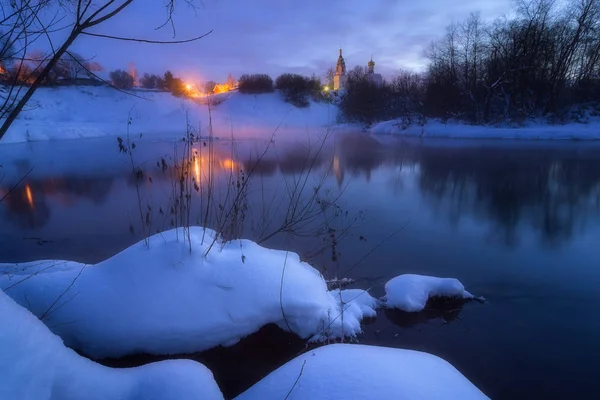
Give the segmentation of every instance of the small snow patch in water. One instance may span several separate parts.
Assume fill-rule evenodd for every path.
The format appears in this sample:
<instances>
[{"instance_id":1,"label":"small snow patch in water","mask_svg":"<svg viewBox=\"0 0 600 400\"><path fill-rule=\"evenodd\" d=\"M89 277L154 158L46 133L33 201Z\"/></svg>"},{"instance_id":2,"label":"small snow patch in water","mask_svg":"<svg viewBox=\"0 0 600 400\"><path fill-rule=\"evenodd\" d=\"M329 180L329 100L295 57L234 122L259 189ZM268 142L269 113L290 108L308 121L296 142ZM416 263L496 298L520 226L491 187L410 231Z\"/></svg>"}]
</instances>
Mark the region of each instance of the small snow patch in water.
<instances>
[{"instance_id":1,"label":"small snow patch in water","mask_svg":"<svg viewBox=\"0 0 600 400\"><path fill-rule=\"evenodd\" d=\"M461 298L467 300L475 300L483 301L483 298L477 298L467 291L459 280L454 278L442 278L411 274L405 274L396 277L387 282L385 286L385 290L386 294L383 300L388 308L397 308L404 311L411 312L418 312L423 310L429 298L436 297L448 297Z\"/></svg>"}]
</instances>

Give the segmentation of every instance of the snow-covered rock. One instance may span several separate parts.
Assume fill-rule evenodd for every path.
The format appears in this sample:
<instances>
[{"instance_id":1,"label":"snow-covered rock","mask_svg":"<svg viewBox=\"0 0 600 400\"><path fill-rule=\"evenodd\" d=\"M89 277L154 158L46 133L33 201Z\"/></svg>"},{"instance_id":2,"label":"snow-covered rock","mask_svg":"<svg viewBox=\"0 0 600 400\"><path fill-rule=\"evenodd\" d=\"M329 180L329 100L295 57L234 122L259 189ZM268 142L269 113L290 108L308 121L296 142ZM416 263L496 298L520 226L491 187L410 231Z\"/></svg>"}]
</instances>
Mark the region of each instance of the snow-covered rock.
<instances>
[{"instance_id":1,"label":"snow-covered rock","mask_svg":"<svg viewBox=\"0 0 600 400\"><path fill-rule=\"evenodd\" d=\"M23 400L186 400L198 399L209 400L224 399L211 372L201 364L190 360L177 360L158 362L135 368L121 369L107 368L80 356L72 350L64 346L60 338L55 335L38 319L22 307L17 304L0 290L0 399Z\"/></svg>"},{"instance_id":2,"label":"snow-covered rock","mask_svg":"<svg viewBox=\"0 0 600 400\"><path fill-rule=\"evenodd\" d=\"M335 344L322 347L299 356L273 372L235 399L240 400L303 399L318 400L352 400L375 399L405 400L488 399L485 395L447 361L430 354L416 351L351 344Z\"/></svg>"},{"instance_id":3,"label":"snow-covered rock","mask_svg":"<svg viewBox=\"0 0 600 400\"><path fill-rule=\"evenodd\" d=\"M192 226L190 234L192 245L191 252L181 230L172 230L149 237L149 247L142 241L103 262L88 266L74 262L56 261L42 261L20 264L0 264L0 288L41 319L72 348L76 348L93 357L117 357L135 353L168 354L197 352L220 345L231 345L271 322L302 337L318 340L328 337L354 336L360 332L360 318L374 315L377 301L364 291L328 291L326 282L317 270L300 260L296 253L267 249L247 240L232 241L224 245L217 243L206 253L213 241L214 231Z\"/></svg>"},{"instance_id":4,"label":"snow-covered rock","mask_svg":"<svg viewBox=\"0 0 600 400\"><path fill-rule=\"evenodd\" d=\"M428 299L431 297L456 297L466 299L474 299L473 295L466 290L460 281L454 278L442 278L411 274L405 274L396 277L387 282L385 286L385 303L388 308L397 308L409 312L417 312L424 309Z\"/></svg>"}]
</instances>

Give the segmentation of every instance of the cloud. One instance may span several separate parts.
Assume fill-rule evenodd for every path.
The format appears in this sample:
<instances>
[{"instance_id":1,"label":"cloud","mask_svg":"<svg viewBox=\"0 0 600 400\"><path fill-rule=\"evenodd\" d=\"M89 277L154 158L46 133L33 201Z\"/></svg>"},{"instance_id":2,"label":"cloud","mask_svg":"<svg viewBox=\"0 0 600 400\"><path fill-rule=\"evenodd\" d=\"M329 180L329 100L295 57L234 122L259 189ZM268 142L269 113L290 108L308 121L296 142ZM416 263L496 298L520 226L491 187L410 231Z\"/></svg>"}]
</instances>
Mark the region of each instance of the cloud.
<instances>
[{"instance_id":1,"label":"cloud","mask_svg":"<svg viewBox=\"0 0 600 400\"><path fill-rule=\"evenodd\" d=\"M85 37L76 44L76 51L88 56L94 56L109 69L124 68L133 61L141 72L162 72L168 69L191 78L224 80L228 72L238 76L243 73L263 72L275 75L284 72L315 73L320 76L336 61L338 48L342 45L348 65L366 64L372 54L379 71L391 73L401 67L418 68L424 64L423 51L430 41L442 36L448 23L465 19L470 12L478 11L488 20L510 11L511 0L465 0L458 2L443 0L370 0L350 2L346 0L203 0L195 10L180 0L173 20L177 39L193 37L212 29L213 33L200 41L183 45L146 45ZM140 37L164 40L172 39L173 33L169 24L159 30L154 29L165 22L167 14L159 1L137 1L116 18L97 28L98 32L133 37Z\"/></svg>"}]
</instances>

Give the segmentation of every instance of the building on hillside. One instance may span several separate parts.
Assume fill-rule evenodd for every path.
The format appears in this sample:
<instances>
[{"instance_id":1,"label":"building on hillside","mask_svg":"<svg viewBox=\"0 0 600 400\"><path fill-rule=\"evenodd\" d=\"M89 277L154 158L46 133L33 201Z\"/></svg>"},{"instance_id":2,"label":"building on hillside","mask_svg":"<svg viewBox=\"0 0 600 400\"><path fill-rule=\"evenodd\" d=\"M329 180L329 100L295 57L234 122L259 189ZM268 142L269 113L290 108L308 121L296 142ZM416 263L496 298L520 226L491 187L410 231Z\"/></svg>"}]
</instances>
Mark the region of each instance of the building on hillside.
<instances>
[{"instance_id":1,"label":"building on hillside","mask_svg":"<svg viewBox=\"0 0 600 400\"><path fill-rule=\"evenodd\" d=\"M383 82L383 78L381 74L377 74L374 72L375 62L371 59L368 63L367 74L366 76L368 80L372 82L378 86L381 86Z\"/></svg>"},{"instance_id":2,"label":"building on hillside","mask_svg":"<svg viewBox=\"0 0 600 400\"><path fill-rule=\"evenodd\" d=\"M342 54L342 49L339 49L339 55L338 60L336 66L336 71L334 77L334 85L333 90L339 90L344 89L347 83L346 66L345 61Z\"/></svg>"}]
</instances>

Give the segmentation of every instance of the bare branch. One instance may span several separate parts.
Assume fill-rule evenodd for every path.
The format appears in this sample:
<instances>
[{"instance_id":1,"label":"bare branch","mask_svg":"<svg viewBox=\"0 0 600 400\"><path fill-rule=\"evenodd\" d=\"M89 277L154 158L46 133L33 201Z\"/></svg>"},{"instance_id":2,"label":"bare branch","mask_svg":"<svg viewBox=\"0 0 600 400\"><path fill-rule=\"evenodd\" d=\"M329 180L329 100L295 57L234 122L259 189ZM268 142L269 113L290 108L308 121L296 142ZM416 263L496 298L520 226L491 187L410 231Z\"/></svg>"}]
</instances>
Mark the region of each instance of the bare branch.
<instances>
[{"instance_id":1,"label":"bare branch","mask_svg":"<svg viewBox=\"0 0 600 400\"><path fill-rule=\"evenodd\" d=\"M150 40L148 39L132 38L115 36L88 32L82 32L83 35L124 41L131 41L140 43L155 44L179 44L193 42L201 39L207 36L213 32L213 30L211 30L206 33L200 36L184 40L168 41Z\"/></svg>"}]
</instances>

